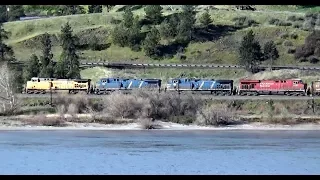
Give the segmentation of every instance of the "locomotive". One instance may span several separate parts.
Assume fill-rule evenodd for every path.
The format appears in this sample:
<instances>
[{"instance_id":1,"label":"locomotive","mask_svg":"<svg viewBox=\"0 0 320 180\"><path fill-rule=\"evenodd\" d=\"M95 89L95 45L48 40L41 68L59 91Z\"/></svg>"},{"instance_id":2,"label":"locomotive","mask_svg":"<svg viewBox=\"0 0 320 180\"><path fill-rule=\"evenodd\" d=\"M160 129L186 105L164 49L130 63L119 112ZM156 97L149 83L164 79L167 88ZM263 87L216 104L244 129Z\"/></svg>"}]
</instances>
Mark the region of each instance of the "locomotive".
<instances>
[{"instance_id":1,"label":"locomotive","mask_svg":"<svg viewBox=\"0 0 320 180\"><path fill-rule=\"evenodd\" d=\"M232 95L233 93L233 80L222 80L206 79L186 78L171 78L167 83L166 88L165 86L165 91L179 91L177 92L186 91L199 91L206 92L204 91L210 92L215 95Z\"/></svg>"},{"instance_id":2,"label":"locomotive","mask_svg":"<svg viewBox=\"0 0 320 180\"><path fill-rule=\"evenodd\" d=\"M238 95L264 95L281 94L290 96L293 95L299 96L300 95L307 95L307 84L305 83L300 79L285 79L281 80L240 80L238 91Z\"/></svg>"},{"instance_id":3,"label":"locomotive","mask_svg":"<svg viewBox=\"0 0 320 180\"><path fill-rule=\"evenodd\" d=\"M115 78L103 78L97 81L94 89L94 93L97 94L106 94L106 93L118 90L125 90L142 89L140 88L147 89L156 89L161 90L161 79L133 79Z\"/></svg>"},{"instance_id":4,"label":"locomotive","mask_svg":"<svg viewBox=\"0 0 320 180\"><path fill-rule=\"evenodd\" d=\"M70 93L86 92L88 94L92 92L93 88L91 85L91 80L89 79L64 79L48 78L44 78L33 77L31 80L26 83L24 92L28 94L34 94L32 93L39 94L39 93L43 94L48 93L46 92L51 91L54 93L63 91L67 91Z\"/></svg>"},{"instance_id":5,"label":"locomotive","mask_svg":"<svg viewBox=\"0 0 320 180\"><path fill-rule=\"evenodd\" d=\"M44 78L39 78L35 77L26 83L25 89L25 93L41 93L43 94L51 90L54 92L65 91L72 93L77 93L83 91L89 94L106 94L115 91L130 91L134 89L143 89L156 90L160 92L162 91L166 92L171 91L181 92L185 91L200 92L208 92L213 95L232 96L237 95L241 96L245 95L249 96L254 95L269 95L278 94L290 96L306 96L304 95L320 96L320 81L313 81L310 87L300 79L263 80L241 79L238 85L234 86L234 80L222 80L194 78L170 78L162 89L162 79L139 79L117 78L108 77L99 79L95 84L92 84L90 79L66 79Z\"/></svg>"}]
</instances>

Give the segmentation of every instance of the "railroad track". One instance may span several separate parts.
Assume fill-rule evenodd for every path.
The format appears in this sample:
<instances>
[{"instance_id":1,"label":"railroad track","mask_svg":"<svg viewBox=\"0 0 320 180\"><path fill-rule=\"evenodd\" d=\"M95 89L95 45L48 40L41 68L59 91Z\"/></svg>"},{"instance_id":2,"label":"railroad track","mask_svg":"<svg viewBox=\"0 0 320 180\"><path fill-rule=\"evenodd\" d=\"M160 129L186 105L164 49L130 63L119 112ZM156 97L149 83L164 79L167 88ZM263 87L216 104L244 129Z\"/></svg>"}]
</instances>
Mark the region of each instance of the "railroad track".
<instances>
[{"instance_id":1,"label":"railroad track","mask_svg":"<svg viewBox=\"0 0 320 180\"><path fill-rule=\"evenodd\" d=\"M204 94L196 93L192 95L194 95L202 99L224 100L270 100L305 100L320 99L320 96L311 97L309 96L288 96L274 95L270 95L250 96L215 96L208 94ZM50 94L18 94L16 95L20 98L50 98ZM102 98L109 95L84 95L82 96L86 96L90 99L97 99ZM191 93L180 94L181 97L186 97L186 95L191 95ZM57 97L57 94L53 94L52 96L53 98ZM70 96L76 96L74 95L67 95Z\"/></svg>"},{"instance_id":2,"label":"railroad track","mask_svg":"<svg viewBox=\"0 0 320 180\"><path fill-rule=\"evenodd\" d=\"M246 67L239 65L232 65L210 64L169 64L147 63L135 63L137 62L128 63L118 62L120 63L114 62L89 62L83 61L81 62L80 63L80 68L87 68L100 66L103 67L118 69L124 69L145 68L185 68L189 69L196 68L219 69L243 69ZM320 70L320 66L272 66L273 71L274 70L287 69L310 70ZM261 65L257 67L260 70L264 70L270 68L268 65ZM19 61L17 62L10 62L13 64L22 65L26 65L26 62Z\"/></svg>"}]
</instances>

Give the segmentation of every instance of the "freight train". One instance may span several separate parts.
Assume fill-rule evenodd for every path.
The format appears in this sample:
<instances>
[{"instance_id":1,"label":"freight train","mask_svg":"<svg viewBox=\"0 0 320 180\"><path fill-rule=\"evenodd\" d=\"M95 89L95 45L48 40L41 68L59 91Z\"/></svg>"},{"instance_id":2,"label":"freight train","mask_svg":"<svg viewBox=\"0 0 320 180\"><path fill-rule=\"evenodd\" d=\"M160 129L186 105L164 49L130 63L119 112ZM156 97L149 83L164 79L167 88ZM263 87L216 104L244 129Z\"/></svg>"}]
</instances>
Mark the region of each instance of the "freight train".
<instances>
[{"instance_id":1,"label":"freight train","mask_svg":"<svg viewBox=\"0 0 320 180\"><path fill-rule=\"evenodd\" d=\"M72 94L80 92L85 92L88 94L107 94L114 91L130 91L134 89L149 89L166 92L175 91L180 93L185 91L198 92L208 92L213 95L224 96L244 96L272 95L277 94L289 96L304 96L309 95L316 96L320 96L320 81L313 81L310 87L300 79L289 79L267 80L263 80L241 79L238 85L234 86L234 80L222 80L193 78L172 78L167 81L166 85L162 88L162 79L139 79L117 78L111 78L113 77L99 79L94 85L90 79L66 79L44 78L39 78L35 77L26 83L24 93L33 94L44 94L50 92L54 92L65 91Z\"/></svg>"}]
</instances>

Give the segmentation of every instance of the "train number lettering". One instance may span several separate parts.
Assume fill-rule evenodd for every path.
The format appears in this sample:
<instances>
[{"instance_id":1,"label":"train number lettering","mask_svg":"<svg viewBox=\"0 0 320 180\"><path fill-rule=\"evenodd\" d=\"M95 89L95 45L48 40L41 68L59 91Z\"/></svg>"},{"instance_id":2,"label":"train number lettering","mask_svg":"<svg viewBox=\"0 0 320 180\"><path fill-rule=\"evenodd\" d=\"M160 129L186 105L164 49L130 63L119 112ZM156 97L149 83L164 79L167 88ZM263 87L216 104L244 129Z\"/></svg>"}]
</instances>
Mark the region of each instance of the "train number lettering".
<instances>
[{"instance_id":1,"label":"train number lettering","mask_svg":"<svg viewBox=\"0 0 320 180\"><path fill-rule=\"evenodd\" d=\"M84 84L75 84L75 88L85 88L87 86Z\"/></svg>"}]
</instances>

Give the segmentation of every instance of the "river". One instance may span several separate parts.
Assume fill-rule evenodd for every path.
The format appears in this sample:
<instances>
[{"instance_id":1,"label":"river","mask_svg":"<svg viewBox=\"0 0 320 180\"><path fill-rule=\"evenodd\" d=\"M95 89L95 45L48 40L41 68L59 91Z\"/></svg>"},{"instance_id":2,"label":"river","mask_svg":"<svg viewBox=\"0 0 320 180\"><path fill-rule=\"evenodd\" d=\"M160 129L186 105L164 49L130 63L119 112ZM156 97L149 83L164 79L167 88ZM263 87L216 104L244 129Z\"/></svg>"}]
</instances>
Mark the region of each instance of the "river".
<instances>
[{"instance_id":1,"label":"river","mask_svg":"<svg viewBox=\"0 0 320 180\"><path fill-rule=\"evenodd\" d=\"M320 131L250 131L246 130L228 131L165 131L161 130L129 131L86 131L79 130L75 131L0 131L0 174L121 174L229 174L320 174Z\"/></svg>"}]
</instances>

